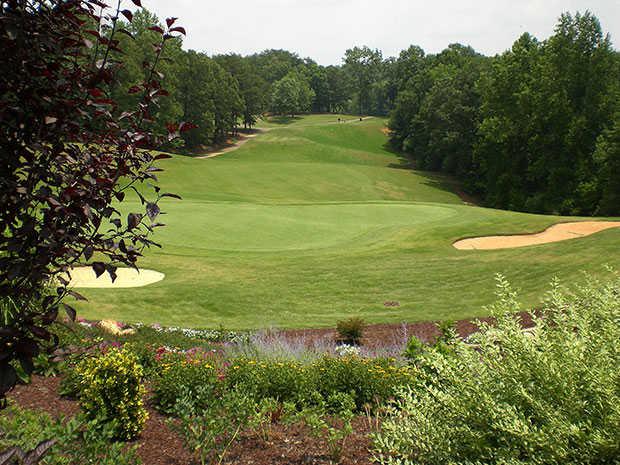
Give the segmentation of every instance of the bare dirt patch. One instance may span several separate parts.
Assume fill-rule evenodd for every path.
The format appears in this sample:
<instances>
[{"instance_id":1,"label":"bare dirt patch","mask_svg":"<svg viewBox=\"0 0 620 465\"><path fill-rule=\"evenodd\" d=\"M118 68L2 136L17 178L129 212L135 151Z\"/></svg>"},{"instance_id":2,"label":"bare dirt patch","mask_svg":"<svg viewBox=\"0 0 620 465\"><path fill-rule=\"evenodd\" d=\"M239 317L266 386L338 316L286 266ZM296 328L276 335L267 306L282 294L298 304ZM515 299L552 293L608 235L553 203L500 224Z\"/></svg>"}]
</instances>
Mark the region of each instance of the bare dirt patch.
<instances>
[{"instance_id":1,"label":"bare dirt patch","mask_svg":"<svg viewBox=\"0 0 620 465\"><path fill-rule=\"evenodd\" d=\"M579 222L561 223L554 225L539 233L531 234L490 236L462 239L453 243L454 247L460 250L490 250L512 248L543 244L568 240L588 236L607 229L620 227L620 222L604 221L585 221Z\"/></svg>"},{"instance_id":2,"label":"bare dirt patch","mask_svg":"<svg viewBox=\"0 0 620 465\"><path fill-rule=\"evenodd\" d=\"M98 278L91 267L80 267L71 270L71 277L69 287L76 288L125 288L140 287L155 283L164 280L165 274L155 271L146 269L135 270L130 268L120 268L116 270L117 278L113 283L108 273L105 273Z\"/></svg>"}]
</instances>

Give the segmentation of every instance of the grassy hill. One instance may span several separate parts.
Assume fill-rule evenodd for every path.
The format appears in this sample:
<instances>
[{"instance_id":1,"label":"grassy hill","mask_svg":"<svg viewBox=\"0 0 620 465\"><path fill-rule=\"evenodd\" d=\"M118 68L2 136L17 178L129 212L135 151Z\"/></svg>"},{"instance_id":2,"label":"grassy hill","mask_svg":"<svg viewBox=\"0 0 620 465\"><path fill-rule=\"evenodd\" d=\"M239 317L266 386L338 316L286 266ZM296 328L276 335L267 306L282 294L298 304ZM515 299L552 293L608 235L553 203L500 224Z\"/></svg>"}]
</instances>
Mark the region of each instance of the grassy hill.
<instances>
[{"instance_id":1,"label":"grassy hill","mask_svg":"<svg viewBox=\"0 0 620 465\"><path fill-rule=\"evenodd\" d=\"M406 169L398 156L385 148L384 121L379 118L338 123L335 115L319 115L262 124L265 132L234 151L209 160L178 156L162 162L161 188L183 195L183 201L169 200L163 206L165 227L154 238L164 245L162 250L151 250L140 265L166 273L166 279L149 287L117 290L91 289L84 291L91 302L81 306L82 316L185 326L241 328L326 326L352 314L373 322L394 322L479 316L485 313L483 306L493 301L494 273L503 272L522 292L529 305L537 305L536 297L553 276L579 280L581 270L602 271L602 264L620 265L618 250L620 230L611 230L574 241L502 251L457 251L450 244L465 236L538 231L564 218L484 209L463 204L447 178ZM399 301L400 307L384 307L386 301Z\"/></svg>"}]
</instances>

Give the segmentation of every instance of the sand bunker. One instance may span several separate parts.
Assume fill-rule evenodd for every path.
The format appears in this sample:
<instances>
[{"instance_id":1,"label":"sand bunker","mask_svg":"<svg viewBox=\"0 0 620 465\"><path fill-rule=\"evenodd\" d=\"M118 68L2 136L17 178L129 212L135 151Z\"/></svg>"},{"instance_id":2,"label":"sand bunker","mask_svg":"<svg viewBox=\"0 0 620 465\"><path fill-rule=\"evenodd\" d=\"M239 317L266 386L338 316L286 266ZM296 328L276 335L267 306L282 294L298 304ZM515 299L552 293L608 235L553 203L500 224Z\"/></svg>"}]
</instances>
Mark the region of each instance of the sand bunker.
<instances>
[{"instance_id":1,"label":"sand bunker","mask_svg":"<svg viewBox=\"0 0 620 465\"><path fill-rule=\"evenodd\" d=\"M117 271L117 279L113 282L107 272L97 278L95 273L91 267L80 267L72 269L69 287L78 288L125 288L140 287L155 283L164 279L165 275L156 271L144 269L140 269L139 272L130 268L119 268Z\"/></svg>"},{"instance_id":2,"label":"sand bunker","mask_svg":"<svg viewBox=\"0 0 620 465\"><path fill-rule=\"evenodd\" d=\"M491 236L463 239L452 243L454 247L461 250L490 250L512 248L556 242L583 237L608 229L613 228L620 227L620 222L594 221L562 223L551 226L541 233L516 235Z\"/></svg>"}]
</instances>

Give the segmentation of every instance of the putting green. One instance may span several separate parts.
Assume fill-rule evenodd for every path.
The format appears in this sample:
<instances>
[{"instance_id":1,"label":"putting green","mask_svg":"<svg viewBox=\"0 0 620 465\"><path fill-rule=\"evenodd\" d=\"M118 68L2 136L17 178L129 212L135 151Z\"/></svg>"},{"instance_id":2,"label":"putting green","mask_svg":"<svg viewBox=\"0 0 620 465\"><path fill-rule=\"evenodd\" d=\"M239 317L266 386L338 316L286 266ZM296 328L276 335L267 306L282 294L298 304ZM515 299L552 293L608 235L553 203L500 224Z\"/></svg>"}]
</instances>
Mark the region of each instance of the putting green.
<instances>
[{"instance_id":1,"label":"putting green","mask_svg":"<svg viewBox=\"0 0 620 465\"><path fill-rule=\"evenodd\" d=\"M179 156L161 162L160 185L164 191L178 193L184 200L165 199L161 206L166 213L159 220L167 224L153 238L164 247L148 251L139 266L165 273L165 279L148 286L126 289L89 289L84 292L91 302L78 304L82 317L149 322L188 327L226 327L230 329L333 326L340 319L356 315L373 323L465 318L485 315L494 299L494 275L501 271L520 291L526 305L537 306L552 277L575 281L583 279L582 270L600 274L605 263L620 268L620 227L575 240L501 250L457 250L451 244L464 237L540 232L555 223L583 220L494 210L465 205L455 193L455 182L444 176L410 170L408 162L388 150L383 118L337 124L338 115L315 115L291 120L264 122L271 129L252 139L234 151L208 160ZM132 210L136 203L125 203L123 209Z\"/></svg>"},{"instance_id":2,"label":"putting green","mask_svg":"<svg viewBox=\"0 0 620 465\"><path fill-rule=\"evenodd\" d=\"M158 238L168 246L182 247L191 244L194 249L216 250L241 252L248 251L278 251L301 250L356 246L364 244L390 240L391 235L406 228L425 223L444 221L457 214L456 210L447 206L410 204L355 203L296 205L266 205L243 203L214 203L184 202L183 210L173 210L165 220L171 224L179 223L188 215L194 218L192 229L181 235L176 234L174 228L163 229Z\"/></svg>"}]
</instances>

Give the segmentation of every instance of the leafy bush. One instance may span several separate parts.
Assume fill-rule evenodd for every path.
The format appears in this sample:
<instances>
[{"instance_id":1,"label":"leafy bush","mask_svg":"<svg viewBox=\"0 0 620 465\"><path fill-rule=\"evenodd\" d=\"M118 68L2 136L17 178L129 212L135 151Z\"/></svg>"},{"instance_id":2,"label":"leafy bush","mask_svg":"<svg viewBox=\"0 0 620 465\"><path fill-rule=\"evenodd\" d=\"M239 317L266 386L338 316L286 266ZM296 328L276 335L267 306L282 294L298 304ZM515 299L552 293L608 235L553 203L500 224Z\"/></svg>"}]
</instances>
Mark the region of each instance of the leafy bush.
<instances>
[{"instance_id":1,"label":"leafy bush","mask_svg":"<svg viewBox=\"0 0 620 465\"><path fill-rule=\"evenodd\" d=\"M262 411L257 411L256 403L249 397L236 391L230 391L220 397L214 398L207 406L198 406L195 401L195 392L185 388L175 407L174 412L179 420L170 422L171 427L182 436L187 446L196 456L202 465L209 463L222 463L226 453L241 431L249 426L251 418ZM196 390L200 393L201 387Z\"/></svg>"},{"instance_id":2,"label":"leafy bush","mask_svg":"<svg viewBox=\"0 0 620 465\"><path fill-rule=\"evenodd\" d=\"M358 317L353 317L346 320L337 321L337 326L336 328L339 335L339 342L350 345L359 345L361 342L366 324L364 320Z\"/></svg>"},{"instance_id":3,"label":"leafy bush","mask_svg":"<svg viewBox=\"0 0 620 465\"><path fill-rule=\"evenodd\" d=\"M145 249L153 244L149 234L158 226L159 200L172 194L161 193L158 188L149 196L147 187L155 181L156 161L169 155L152 153L144 149L159 145L158 137L149 131L148 124L157 101L166 94L156 68L166 42L184 32L184 28L172 27L174 19L157 29L154 59L144 63L145 80L121 91L136 94L135 105L122 110L110 97L111 89L119 86L119 29L115 26L123 11L120 0L114 8L96 0L69 1L59 0L15 0L0 3L0 47L4 68L13 71L0 74L0 155L2 166L0 175L0 296L11 296L13 307L0 322L0 403L17 380L14 362L18 361L27 375L33 372L32 359L55 339L46 327L55 321L62 307L72 320L77 312L63 300L68 296L85 299L68 287L67 270L78 264L91 265L97 276L107 273L114 280L119 264L134 267ZM111 204L123 202L129 190L134 189L144 183L140 197L140 209L125 216ZM170 137L175 137L180 127L170 125Z\"/></svg>"},{"instance_id":4,"label":"leafy bush","mask_svg":"<svg viewBox=\"0 0 620 465\"><path fill-rule=\"evenodd\" d=\"M368 359L356 356L340 357L326 356L306 364L289 360L284 361L241 359L234 360L227 371L226 380L228 387L238 389L249 394L257 400L265 398L272 398L282 402L292 402L301 407L316 404L320 399L325 400L334 394L343 393L351 396L356 404L356 409L361 410L365 404L371 404L384 401L393 396L394 388L410 383L410 368L396 366L393 360L383 359Z\"/></svg>"},{"instance_id":5,"label":"leafy bush","mask_svg":"<svg viewBox=\"0 0 620 465\"><path fill-rule=\"evenodd\" d=\"M30 451L43 442L52 438L54 444L45 456L43 463L47 465L136 465L140 463L136 453L136 447L112 441L114 432L111 428L87 421L83 418L72 419L68 420L62 419L53 420L49 415L36 411L10 406L0 417L0 451L6 450L12 447L18 447L25 451Z\"/></svg>"},{"instance_id":6,"label":"leafy bush","mask_svg":"<svg viewBox=\"0 0 620 465\"><path fill-rule=\"evenodd\" d=\"M354 416L355 402L349 395L342 393L336 393L329 396L326 401L319 399L313 406L307 407L299 412L293 410L289 410L289 415L286 419L287 422L301 422L307 426L310 430L311 434L318 438L325 440L330 459L336 463L340 463L347 438L353 433L352 420Z\"/></svg>"},{"instance_id":7,"label":"leafy bush","mask_svg":"<svg viewBox=\"0 0 620 465\"><path fill-rule=\"evenodd\" d=\"M87 357L75 368L79 379L79 398L81 407L89 419L99 419L114 425L116 437L126 440L133 439L141 432L148 416L143 400L145 389L142 383L143 369L137 362L136 356L127 350L112 349L105 354L97 357Z\"/></svg>"},{"instance_id":8,"label":"leafy bush","mask_svg":"<svg viewBox=\"0 0 620 465\"><path fill-rule=\"evenodd\" d=\"M409 384L411 380L409 367L398 367L392 359L371 359L354 356L340 358L326 356L312 363L310 368L314 373L314 379L318 380L315 389L319 393L326 399L335 394L342 393L350 395L355 403L357 410L361 411L366 404L376 404L389 400L394 394L395 388Z\"/></svg>"},{"instance_id":9,"label":"leafy bush","mask_svg":"<svg viewBox=\"0 0 620 465\"><path fill-rule=\"evenodd\" d=\"M427 350L427 346L419 339L414 335L412 335L407 342L405 349L403 353L404 358L408 360L409 363L412 363L419 359L425 352Z\"/></svg>"},{"instance_id":10,"label":"leafy bush","mask_svg":"<svg viewBox=\"0 0 620 465\"><path fill-rule=\"evenodd\" d=\"M273 398L280 402L293 402L297 403L315 390L316 382L312 373L305 365L300 362L289 360L278 361L274 360L258 360L241 358L232 361L226 376L226 381L229 388L239 390L247 393L257 400L265 398Z\"/></svg>"},{"instance_id":11,"label":"leafy bush","mask_svg":"<svg viewBox=\"0 0 620 465\"><path fill-rule=\"evenodd\" d=\"M499 300L492 310L498 319L496 328L481 322L481 333L471 338L473 345L455 340L449 352L429 351L416 369L418 379L414 386L402 389L375 441L375 459L384 464L552 464L612 464L620 457L620 370L620 280L616 275L613 280L602 284L593 280L569 293L555 282L539 316L535 317L536 330L523 332L517 314L520 309L515 294L503 278L499 277Z\"/></svg>"},{"instance_id":12,"label":"leafy bush","mask_svg":"<svg viewBox=\"0 0 620 465\"><path fill-rule=\"evenodd\" d=\"M157 373L153 378L151 386L153 394L152 400L159 411L166 413L174 413L178 400L185 396L192 396L194 407L201 409L205 409L220 392L222 376L216 360L204 361L205 360L188 359L186 354L166 354L160 361L160 366Z\"/></svg>"}]
</instances>

